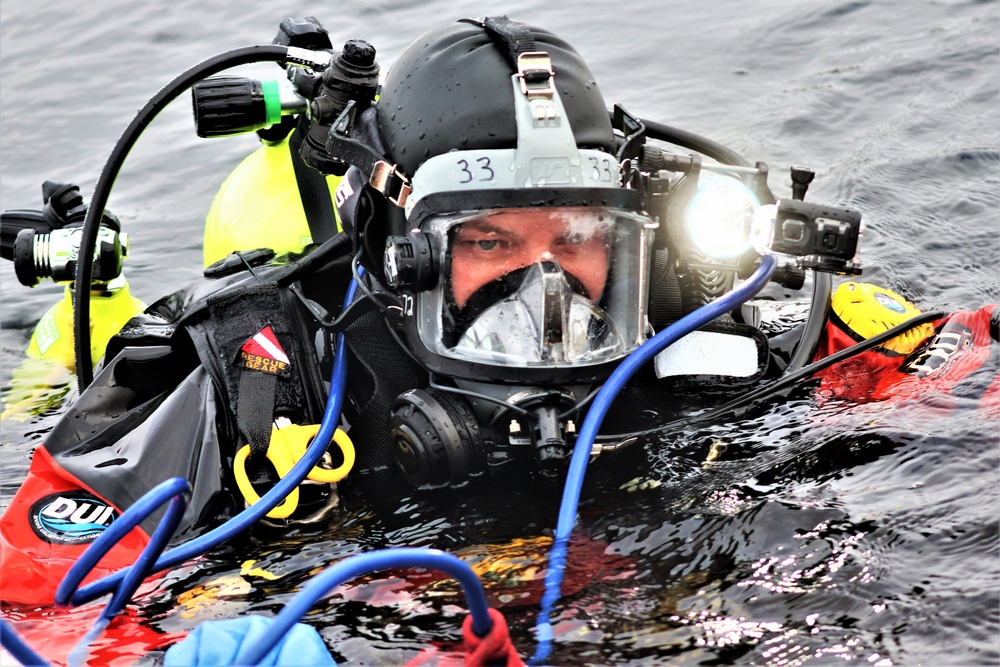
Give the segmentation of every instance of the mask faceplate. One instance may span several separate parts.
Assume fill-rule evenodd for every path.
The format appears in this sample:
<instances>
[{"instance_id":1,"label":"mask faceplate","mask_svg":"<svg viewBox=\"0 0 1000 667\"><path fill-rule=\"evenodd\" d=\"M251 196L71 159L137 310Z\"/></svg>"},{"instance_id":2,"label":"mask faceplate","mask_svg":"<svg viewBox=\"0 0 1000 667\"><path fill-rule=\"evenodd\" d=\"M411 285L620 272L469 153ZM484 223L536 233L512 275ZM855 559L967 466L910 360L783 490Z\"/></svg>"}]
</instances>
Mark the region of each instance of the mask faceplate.
<instances>
[{"instance_id":1,"label":"mask faceplate","mask_svg":"<svg viewBox=\"0 0 1000 667\"><path fill-rule=\"evenodd\" d=\"M505 365L566 364L604 360L621 355L625 348L624 342L607 313L573 289L555 260L535 263L525 272L522 283L514 294L496 303L476 318L458 341L455 350L478 357L484 357Z\"/></svg>"},{"instance_id":2,"label":"mask faceplate","mask_svg":"<svg viewBox=\"0 0 1000 667\"><path fill-rule=\"evenodd\" d=\"M433 287L414 294L415 330L420 346L433 355L492 367L570 369L618 360L641 343L645 322L646 259L653 223L641 215L614 209L573 207L505 209L476 213L441 215L425 220L420 233L432 237L440 274Z\"/></svg>"}]
</instances>

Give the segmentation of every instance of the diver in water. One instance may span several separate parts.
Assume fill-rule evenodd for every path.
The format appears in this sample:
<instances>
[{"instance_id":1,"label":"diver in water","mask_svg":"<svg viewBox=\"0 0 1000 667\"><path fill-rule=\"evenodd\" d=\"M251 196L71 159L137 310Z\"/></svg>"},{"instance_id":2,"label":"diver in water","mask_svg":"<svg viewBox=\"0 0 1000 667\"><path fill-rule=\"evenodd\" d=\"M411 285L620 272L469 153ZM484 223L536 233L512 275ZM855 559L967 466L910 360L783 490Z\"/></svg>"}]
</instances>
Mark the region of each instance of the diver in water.
<instances>
[{"instance_id":1,"label":"diver in water","mask_svg":"<svg viewBox=\"0 0 1000 667\"><path fill-rule=\"evenodd\" d=\"M341 231L299 253L275 258L273 250L241 250L206 267L204 279L153 304L109 341L101 370L37 450L27 478L0 521L5 578L4 597L13 602L48 602L64 571L51 563L70 562L120 514L160 481L177 476L191 480L194 493L175 540L183 541L250 506L288 471L275 449L302 454L323 418L338 334L346 341L348 371L342 425L354 447L335 446L290 499L267 515L272 522L319 521L336 510L338 484L354 459L347 481L378 489L452 486L511 469L551 477L561 474L590 399L620 362L657 331L726 293L760 261L749 244L720 259L704 255L665 202L670 192L696 199L699 161L658 152L646 141L647 125L618 108L612 115L581 55L554 34L502 18L452 22L418 37L389 70L376 101L372 86L348 86L345 101L316 138L305 118L293 133L325 172L343 175L333 197ZM723 314L680 347L660 355L647 380L679 395L701 385L740 393L782 373L788 361L787 334L767 336L752 305ZM919 311L889 291L847 282L831 320L818 311L815 341L794 337L801 357L825 356L900 323ZM929 342L945 320L918 330L868 367L903 375L931 374L955 361ZM826 225L828 249L855 242L859 216L789 201L777 214ZM948 320L981 351L965 356L964 374L981 365L998 324L987 309ZM158 513L108 555L107 571L130 564L157 522ZM375 50L355 42L344 54L353 72L372 78ZM733 178L759 204L773 203L763 170ZM824 259L845 273L853 270L851 249ZM734 211L745 236L749 203ZM857 386L831 375L830 392ZM780 275L788 285L799 275L793 266ZM353 279L358 284L352 300L342 303ZM858 314L880 303L879 317Z\"/></svg>"}]
</instances>

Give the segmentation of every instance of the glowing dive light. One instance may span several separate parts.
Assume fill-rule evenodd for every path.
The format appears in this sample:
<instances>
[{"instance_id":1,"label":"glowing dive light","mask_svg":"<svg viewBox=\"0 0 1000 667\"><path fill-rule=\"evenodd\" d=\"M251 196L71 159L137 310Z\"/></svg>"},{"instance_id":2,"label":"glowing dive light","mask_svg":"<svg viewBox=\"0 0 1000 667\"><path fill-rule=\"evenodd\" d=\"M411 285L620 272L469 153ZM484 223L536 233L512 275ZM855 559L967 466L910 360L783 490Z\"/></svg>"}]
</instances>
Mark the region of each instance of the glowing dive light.
<instances>
[{"instance_id":1,"label":"glowing dive light","mask_svg":"<svg viewBox=\"0 0 1000 667\"><path fill-rule=\"evenodd\" d=\"M732 259L740 256L752 247L750 236L755 213L760 205L756 196L745 184L733 177L703 173L699 179L696 191L685 211L685 221L691 241L704 254L717 259Z\"/></svg>"}]
</instances>

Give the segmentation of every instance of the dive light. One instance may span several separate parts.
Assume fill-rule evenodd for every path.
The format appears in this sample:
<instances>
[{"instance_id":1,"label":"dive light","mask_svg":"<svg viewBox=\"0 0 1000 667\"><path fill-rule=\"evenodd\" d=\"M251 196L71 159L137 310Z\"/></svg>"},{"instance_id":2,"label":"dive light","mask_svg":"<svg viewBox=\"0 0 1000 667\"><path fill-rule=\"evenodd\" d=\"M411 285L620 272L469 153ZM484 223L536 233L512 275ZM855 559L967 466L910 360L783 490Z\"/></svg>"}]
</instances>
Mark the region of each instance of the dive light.
<instances>
[{"instance_id":1,"label":"dive light","mask_svg":"<svg viewBox=\"0 0 1000 667\"><path fill-rule=\"evenodd\" d=\"M757 254L772 253L786 257L785 273L809 269L854 276L862 271L856 257L862 226L861 215L852 210L800 201L814 173L801 167L792 168L793 198L772 203L761 196L766 190L767 167L762 162L752 167L728 165L703 164L699 156L672 154L646 145L642 158L642 168L652 170L650 187L662 201L661 243L672 249L677 262L689 266L707 265L717 269L747 273L748 264ZM775 277L784 285L786 278Z\"/></svg>"},{"instance_id":2,"label":"dive light","mask_svg":"<svg viewBox=\"0 0 1000 667\"><path fill-rule=\"evenodd\" d=\"M703 174L699 179L696 190L684 212L684 223L690 240L701 252L715 259L733 259L739 257L752 248L751 227L760 203L753 191L738 179L717 174Z\"/></svg>"},{"instance_id":3,"label":"dive light","mask_svg":"<svg viewBox=\"0 0 1000 667\"><path fill-rule=\"evenodd\" d=\"M800 268L853 276L861 272L861 266L855 261L862 224L861 214L848 209L790 199L781 199L774 205L760 205L751 189L738 179L714 174L703 174L699 180L695 194L687 204L684 219L687 234L694 246L712 259L725 260L738 258L754 247L761 254L768 252L794 258L793 263Z\"/></svg>"}]
</instances>

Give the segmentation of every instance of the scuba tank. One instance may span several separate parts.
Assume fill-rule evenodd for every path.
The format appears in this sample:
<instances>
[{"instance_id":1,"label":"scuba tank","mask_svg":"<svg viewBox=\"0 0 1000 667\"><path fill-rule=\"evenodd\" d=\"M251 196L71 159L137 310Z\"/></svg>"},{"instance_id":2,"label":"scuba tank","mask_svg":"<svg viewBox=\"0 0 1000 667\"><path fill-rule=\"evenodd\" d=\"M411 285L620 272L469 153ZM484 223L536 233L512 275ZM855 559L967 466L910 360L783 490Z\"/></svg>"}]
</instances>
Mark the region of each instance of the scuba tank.
<instances>
[{"instance_id":1,"label":"scuba tank","mask_svg":"<svg viewBox=\"0 0 1000 667\"><path fill-rule=\"evenodd\" d=\"M291 146L298 135L294 133L275 142L265 141L230 173L218 190L206 218L203 242L203 260L206 267L225 257L235 250L248 250L265 247L273 249L277 255L293 252L298 253L311 243L324 241L311 227L306 196L302 191L297 163L302 160ZM319 180L319 197L325 197L327 207L333 212L332 196L340 182L340 176L325 177L310 169Z\"/></svg>"},{"instance_id":2,"label":"scuba tank","mask_svg":"<svg viewBox=\"0 0 1000 667\"><path fill-rule=\"evenodd\" d=\"M258 81L241 77L225 76L205 79L191 88L197 136L224 137L255 130L263 145L241 162L220 187L206 218L203 248L205 267L235 251L268 247L277 253L300 252L311 243L321 244L343 230L336 214L334 195L347 166L329 159L325 143L332 125L349 106L369 104L376 96L380 69L375 59L375 48L362 40L348 40L341 51L335 53L327 32L314 17L282 20L273 44L332 53L330 65L323 73L309 73L303 70L290 71L291 91L274 81Z\"/></svg>"},{"instance_id":3,"label":"scuba tank","mask_svg":"<svg viewBox=\"0 0 1000 667\"><path fill-rule=\"evenodd\" d=\"M95 364L103 355L105 347L112 336L118 332L127 321L145 309L146 304L131 294L129 284L121 274L116 280L91 293L91 318L92 328L91 355ZM73 328L73 289L67 284L62 299L48 309L34 329L26 351L28 358L53 360L70 370L74 367Z\"/></svg>"},{"instance_id":4,"label":"scuba tank","mask_svg":"<svg viewBox=\"0 0 1000 667\"><path fill-rule=\"evenodd\" d=\"M43 185L43 210L8 210L0 215L0 256L13 262L18 281L28 287L35 287L45 277L66 285L62 299L49 308L36 325L26 350L26 360L13 371L10 389L5 393L3 417L26 416L41 399L48 408L46 397L53 388L70 382L75 364L73 286L82 221L87 211L77 185L46 181ZM102 356L109 340L130 319L145 309L145 303L131 295L129 285L122 272L122 263L128 252L128 235L120 232L120 224L113 214L106 212L102 221L90 292L91 322L91 359L95 364Z\"/></svg>"}]
</instances>

